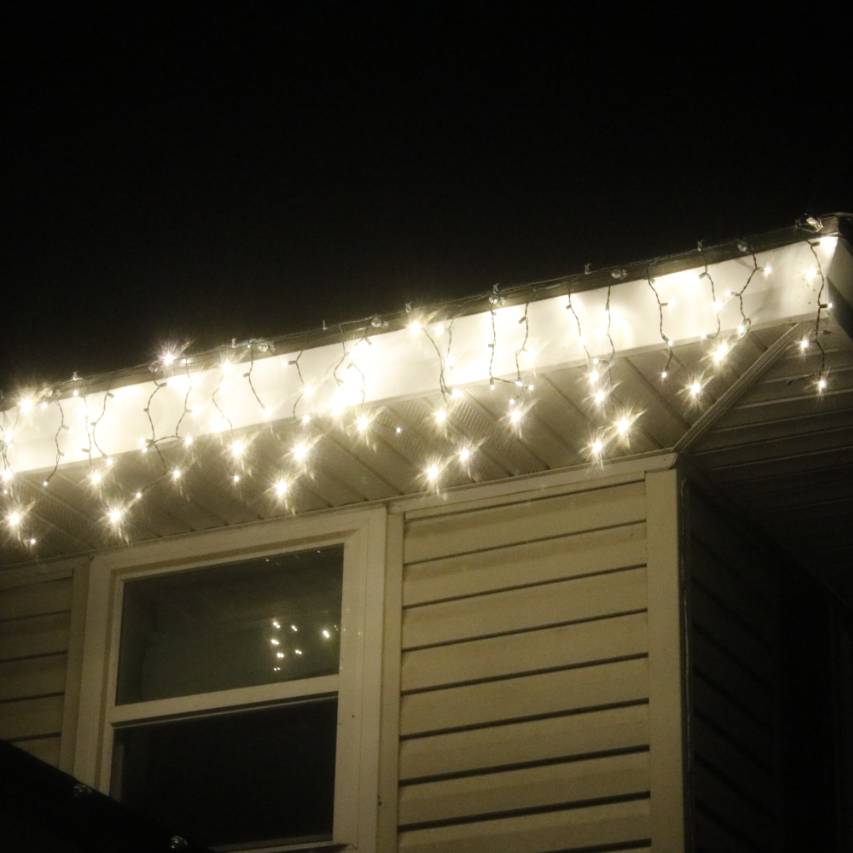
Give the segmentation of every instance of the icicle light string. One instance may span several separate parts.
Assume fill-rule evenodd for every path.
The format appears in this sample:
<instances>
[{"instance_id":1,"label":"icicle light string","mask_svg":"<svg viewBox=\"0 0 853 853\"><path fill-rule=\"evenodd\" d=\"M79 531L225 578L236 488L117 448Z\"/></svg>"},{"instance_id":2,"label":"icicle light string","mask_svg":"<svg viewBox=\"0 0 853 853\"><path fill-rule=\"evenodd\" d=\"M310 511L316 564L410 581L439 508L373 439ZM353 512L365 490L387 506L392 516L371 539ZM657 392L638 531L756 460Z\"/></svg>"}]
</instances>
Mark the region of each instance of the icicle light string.
<instances>
[{"instance_id":1,"label":"icicle light string","mask_svg":"<svg viewBox=\"0 0 853 853\"><path fill-rule=\"evenodd\" d=\"M444 402L447 406L450 396L450 390L446 380L445 359L437 343L434 338L430 333L428 325L424 324L422 328L422 333L426 338L434 350L438 360L439 369L438 382L438 386Z\"/></svg>"},{"instance_id":2,"label":"icicle light string","mask_svg":"<svg viewBox=\"0 0 853 853\"><path fill-rule=\"evenodd\" d=\"M109 400L113 399L113 395L110 391L106 391L103 396L101 412L97 418L91 423L91 443L99 453L101 459L107 458L108 454L103 449L98 442L97 437L97 429L106 414Z\"/></svg>"},{"instance_id":3,"label":"icicle light string","mask_svg":"<svg viewBox=\"0 0 853 853\"><path fill-rule=\"evenodd\" d=\"M750 253L753 265L743 286L738 291L734 291L732 295L738 300L739 309L741 321L738 327L738 335L742 337L749 332L752 324L751 318L747 316L744 310L744 296L757 273L762 271L763 269L758 262L755 250L752 246L743 241L739 241L738 247L744 254Z\"/></svg>"},{"instance_id":4,"label":"icicle light string","mask_svg":"<svg viewBox=\"0 0 853 853\"><path fill-rule=\"evenodd\" d=\"M183 423L187 416L191 414L192 410L189 403L193 388L192 374L190 368L190 358L184 358L184 364L187 386L183 401L183 407L180 415L176 423L175 430L175 438L181 439L181 430Z\"/></svg>"},{"instance_id":5,"label":"icicle light string","mask_svg":"<svg viewBox=\"0 0 853 853\"><path fill-rule=\"evenodd\" d=\"M697 249L702 258L704 269L698 276L702 279L706 279L709 283L711 294L711 302L714 319L716 324L716 328L713 334L706 336L712 340L717 338L721 331L721 324L719 306L716 293L716 283L708 267L708 263L703 241L697 242Z\"/></svg>"},{"instance_id":6,"label":"icicle light string","mask_svg":"<svg viewBox=\"0 0 853 853\"><path fill-rule=\"evenodd\" d=\"M588 349L582 327L580 318L575 308L572 300L573 294L571 290L567 293L567 303L566 308L572 315L575 321L577 330L578 340L584 352L586 359L588 368L592 367L592 357Z\"/></svg>"},{"instance_id":7,"label":"icicle light string","mask_svg":"<svg viewBox=\"0 0 853 853\"><path fill-rule=\"evenodd\" d=\"M159 445L161 440L157 435L156 427L151 412L151 406L156 396L163 388L167 386L167 382L158 381L156 378L152 380L154 387L147 400L143 411L146 415L150 429L150 437L147 441L147 447L153 448L157 454L164 472L168 470L168 465Z\"/></svg>"},{"instance_id":8,"label":"icicle light string","mask_svg":"<svg viewBox=\"0 0 853 853\"><path fill-rule=\"evenodd\" d=\"M828 383L826 364L826 352L821 340L823 332L822 325L822 312L830 306L823 301L826 281L821 262L816 249L818 242L809 239L807 243L816 265L815 269L820 283L817 296L817 305L812 336L820 355L820 363L818 373L814 380L815 387L820 395L826 390Z\"/></svg>"},{"instance_id":9,"label":"icicle light string","mask_svg":"<svg viewBox=\"0 0 853 853\"><path fill-rule=\"evenodd\" d=\"M660 377L663 381L668 378L673 355L671 339L667 336L664 330L664 310L665 304L661 299L660 295L655 285L655 281L651 274L651 265L648 265L646 272L648 286L654 295L657 304L659 320L659 333L666 351L666 360L664 366L660 372Z\"/></svg>"},{"instance_id":10,"label":"icicle light string","mask_svg":"<svg viewBox=\"0 0 853 853\"><path fill-rule=\"evenodd\" d=\"M229 434L233 436L234 428L233 423L223 409L219 402L218 397L227 376L230 373L233 366L227 355L221 360L218 382L211 395L211 401L219 416L222 420L228 426Z\"/></svg>"},{"instance_id":11,"label":"icicle light string","mask_svg":"<svg viewBox=\"0 0 853 853\"><path fill-rule=\"evenodd\" d=\"M62 458L65 454L60 445L60 438L63 432L68 430L65 420L65 412L60 398L55 395L54 402L58 409L59 415L59 424L54 435L55 459L53 467L43 482L42 486L47 487L56 475L60 466Z\"/></svg>"},{"instance_id":12,"label":"icicle light string","mask_svg":"<svg viewBox=\"0 0 853 853\"><path fill-rule=\"evenodd\" d=\"M185 419L194 412L190 404L194 390L194 375L189 358L183 356L184 348L166 350L152 369L155 374L144 408L150 432L143 449L155 448L163 471L124 502L104 504L110 526L114 528L124 525L129 509L150 490L165 481L179 486L187 468L192 464L186 453L183 467L171 466L160 445L174 440L189 448L191 435L183 435ZM295 368L298 384L292 410L294 421L309 394L332 377L339 392L352 390L355 377L344 377L344 372L360 375L360 407L365 406L367 379L363 365L356 358L364 345L371 345L370 331L389 325L376 315L355 328L353 324L339 325L341 352L322 378L306 376L302 364L306 343L287 364ZM488 370L488 384L493 390L498 382L524 387L523 358L532 334L529 311L532 293L566 286L566 279L546 283L543 287L530 289L518 322L524 328L512 352L515 370L512 380L496 374L498 339L497 310L505 304L504 294L497 285L492 288L488 301L490 332ZM605 323L601 333L609 345L609 352L602 360L591 356L580 315L573 304L574 293L569 286L566 308L571 313L594 390L602 392L603 400L596 399L601 413L610 393L598 385L606 368L611 392L615 386L611 372L617 353L613 332L613 285L628 278L625 269L613 269L605 296ZM272 344L256 338L245 344L233 343L220 363L217 383L209 400L233 435L235 428L218 397L233 366L229 356L240 362L240 350L248 353L249 365L243 376L253 397L266 420L271 414L254 379L258 355L271 352ZM435 458L422 473L431 488L437 488L443 471L457 462L470 475L470 460L479 443L446 423L446 414L439 427L449 444L444 456ZM450 380L454 316L442 321L442 330L412 321L424 333L438 360L438 389L445 403L459 393ZM166 374L182 365L186 383L182 406L173 433L159 436L151 409L164 385L172 384ZM90 420L88 393L84 393L80 378L75 373L70 384L62 385L81 401L88 446L82 449L89 461L90 473L94 468L93 450L109 465L112 461L100 441L99 428L108 417L113 391L104 392L98 417ZM292 456L298 470L283 470L268 490L278 504L289 508L293 484L310 470L307 466L315 439L286 448L284 455ZM622 409L611 423L597 428L585 450L593 461L601 462L610 444L625 443L637 414ZM818 304L812 336L821 354L820 370L816 382L819 393L826 387L826 356L821 342L826 282L815 239L807 242L817 270L810 274L819 279ZM14 455L9 455L13 436L18 427L21 413L31 411L35 402L31 397L15 406L13 425L4 411L4 432L0 450L4 482L12 483ZM738 300L740 316L739 334L747 332L752 324L745 305L746 295L758 271L770 271L761 266L754 248L743 242L737 248L752 256L752 266L743 285L726 294ZM663 310L667 306L648 263L646 269L647 288L654 298L658 314L658 332L666 353L665 374L674 356ZM57 389L43 397L42 408L52 396L56 404L60 423L53 435L53 468L43 483L50 483L66 456L62 446L62 433L69 429ZM708 279L716 324L712 339L722 334L716 288L703 245L698 247L703 269L699 278ZM340 395L327 414L333 415L353 405L352 394ZM510 405L509 425L516 428L524 409L513 396ZM356 420L357 429L362 419L368 427L377 418L363 411ZM9 509L20 530L20 509ZM444 352L438 337L443 334L448 335ZM350 336L357 330L361 336L356 340ZM702 382L698 380L699 390L695 398L701 395Z\"/></svg>"},{"instance_id":13,"label":"icicle light string","mask_svg":"<svg viewBox=\"0 0 853 853\"><path fill-rule=\"evenodd\" d=\"M253 339L248 342L247 347L248 347L250 360L248 369L244 376L247 380L250 389L259 407L261 413L264 418L269 417L269 412L261 397L258 392L253 379L253 373L255 365L255 353L256 347L260 348L262 352L267 353L272 351L272 347L267 341L257 341Z\"/></svg>"},{"instance_id":14,"label":"icicle light string","mask_svg":"<svg viewBox=\"0 0 853 853\"><path fill-rule=\"evenodd\" d=\"M305 396L306 390L306 385L304 376L300 362L304 353L304 349L301 349L298 353L295 358L288 361L288 365L294 367L296 371L300 386L299 392L292 406L292 416L294 420L298 417L298 409L299 405Z\"/></svg>"},{"instance_id":15,"label":"icicle light string","mask_svg":"<svg viewBox=\"0 0 853 853\"><path fill-rule=\"evenodd\" d=\"M518 320L519 324L523 324L524 330L523 339L520 347L515 351L516 381L516 385L521 388L524 384L520 364L520 357L527 352L527 346L529 339L529 310L530 302L524 304L524 311L522 317ZM527 389L532 391L532 386Z\"/></svg>"}]
</instances>

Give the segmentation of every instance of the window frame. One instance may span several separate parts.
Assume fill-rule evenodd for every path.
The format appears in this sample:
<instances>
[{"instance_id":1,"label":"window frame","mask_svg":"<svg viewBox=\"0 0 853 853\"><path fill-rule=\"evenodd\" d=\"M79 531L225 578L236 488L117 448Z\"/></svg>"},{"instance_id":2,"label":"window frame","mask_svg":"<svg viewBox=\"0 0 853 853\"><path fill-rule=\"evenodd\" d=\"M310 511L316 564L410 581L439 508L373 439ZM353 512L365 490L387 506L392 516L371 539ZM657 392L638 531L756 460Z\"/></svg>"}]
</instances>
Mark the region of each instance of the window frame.
<instances>
[{"instance_id":1,"label":"window frame","mask_svg":"<svg viewBox=\"0 0 853 853\"><path fill-rule=\"evenodd\" d=\"M338 711L332 844L374 849L378 806L379 747L387 513L384 505L368 509L330 512L308 517L279 518L233 528L212 530L101 553L92 559L86 608L82 675L73 771L76 777L106 794L110 791L114 734L116 726L278 705L319 696L337 695ZM115 704L124 588L127 581L219 565L337 544L343 545L343 576L339 670L337 674L119 705ZM263 850L300 849L296 843L271 845Z\"/></svg>"}]
</instances>

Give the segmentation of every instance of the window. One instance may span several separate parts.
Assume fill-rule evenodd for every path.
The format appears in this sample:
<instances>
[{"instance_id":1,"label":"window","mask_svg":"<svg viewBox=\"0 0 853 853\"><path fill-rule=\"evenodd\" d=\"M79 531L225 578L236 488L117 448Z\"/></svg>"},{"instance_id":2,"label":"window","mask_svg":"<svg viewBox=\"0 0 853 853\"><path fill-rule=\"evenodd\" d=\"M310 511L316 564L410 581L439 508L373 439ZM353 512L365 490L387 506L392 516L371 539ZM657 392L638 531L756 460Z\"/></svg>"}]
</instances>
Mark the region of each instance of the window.
<instances>
[{"instance_id":1,"label":"window","mask_svg":"<svg viewBox=\"0 0 853 853\"><path fill-rule=\"evenodd\" d=\"M384 509L305 519L289 519L136 547L96 557L91 566L75 774L175 831L201 843L229 850L253 849L278 850L328 844L370 847L376 820L381 639L384 560Z\"/></svg>"}]
</instances>

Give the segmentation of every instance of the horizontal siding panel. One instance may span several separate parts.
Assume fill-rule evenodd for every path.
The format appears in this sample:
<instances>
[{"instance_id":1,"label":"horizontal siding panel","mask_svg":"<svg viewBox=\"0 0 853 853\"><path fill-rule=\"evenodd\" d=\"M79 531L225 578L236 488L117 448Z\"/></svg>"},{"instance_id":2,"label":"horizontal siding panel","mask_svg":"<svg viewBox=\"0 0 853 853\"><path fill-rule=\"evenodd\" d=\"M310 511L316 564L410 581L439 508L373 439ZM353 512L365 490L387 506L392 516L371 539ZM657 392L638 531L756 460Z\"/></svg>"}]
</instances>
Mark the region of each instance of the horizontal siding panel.
<instances>
[{"instance_id":1,"label":"horizontal siding panel","mask_svg":"<svg viewBox=\"0 0 853 853\"><path fill-rule=\"evenodd\" d=\"M700 673L693 676L691 687L693 697L694 709L704 717L713 721L718 728L725 732L728 738L739 746L743 751L759 760L764 766L772 767L774 763L774 747L772 737L766 725L761 725L752 717L748 715L712 684L702 677Z\"/></svg>"},{"instance_id":2,"label":"horizontal siding panel","mask_svg":"<svg viewBox=\"0 0 853 853\"><path fill-rule=\"evenodd\" d=\"M481 725L524 717L558 713L643 699L648 698L648 666L646 658L529 676L404 696L401 703L401 734L409 735L459 727Z\"/></svg>"},{"instance_id":3,"label":"horizontal siding panel","mask_svg":"<svg viewBox=\"0 0 853 853\"><path fill-rule=\"evenodd\" d=\"M774 697L772 688L758 681L734 659L717 648L702 634L696 631L692 638L692 664L698 672L704 673L716 683L724 686L727 692L738 697L739 702L746 705L753 714L768 720L772 719L774 711Z\"/></svg>"},{"instance_id":4,"label":"horizontal siding panel","mask_svg":"<svg viewBox=\"0 0 853 853\"><path fill-rule=\"evenodd\" d=\"M11 588L0 591L0 620L36 616L70 610L71 602L71 578L64 579Z\"/></svg>"},{"instance_id":5,"label":"horizontal siding panel","mask_svg":"<svg viewBox=\"0 0 853 853\"><path fill-rule=\"evenodd\" d=\"M527 853L558 851L602 845L625 844L649 838L649 800L641 800L484 821L444 827L403 832L400 836L400 850L416 853Z\"/></svg>"},{"instance_id":6,"label":"horizontal siding panel","mask_svg":"<svg viewBox=\"0 0 853 853\"><path fill-rule=\"evenodd\" d=\"M647 604L646 569L633 569L609 574L570 580L420 607L406 610L403 619L403 648L448 642L615 614L645 608Z\"/></svg>"},{"instance_id":7,"label":"horizontal siding panel","mask_svg":"<svg viewBox=\"0 0 853 853\"><path fill-rule=\"evenodd\" d=\"M753 842L759 850L775 850L773 835L775 829L773 821L698 763L693 769L695 799L707 806L715 813L720 815L728 825L735 827Z\"/></svg>"},{"instance_id":8,"label":"horizontal siding panel","mask_svg":"<svg viewBox=\"0 0 853 853\"><path fill-rule=\"evenodd\" d=\"M59 654L0 663L0 701L59 693L64 692L67 660L66 654Z\"/></svg>"},{"instance_id":9,"label":"horizontal siding panel","mask_svg":"<svg viewBox=\"0 0 853 853\"><path fill-rule=\"evenodd\" d=\"M528 541L644 520L645 510L644 482L640 482L562 496L411 522L405 538L405 562L410 563Z\"/></svg>"},{"instance_id":10,"label":"horizontal siding panel","mask_svg":"<svg viewBox=\"0 0 853 853\"><path fill-rule=\"evenodd\" d=\"M774 787L775 783L770 774L744 753L729 739L716 731L700 719L693 719L691 727L691 741L695 755L718 770L725 777L736 781L740 788L760 803L770 814L775 810L774 795Z\"/></svg>"},{"instance_id":11,"label":"horizontal siding panel","mask_svg":"<svg viewBox=\"0 0 853 853\"><path fill-rule=\"evenodd\" d=\"M444 734L402 741L400 752L400 778L406 780L483 770L535 762L595 754L610 751L642 748L648 745L648 705L638 705L509 724L477 730Z\"/></svg>"},{"instance_id":12,"label":"horizontal siding panel","mask_svg":"<svg viewBox=\"0 0 853 853\"><path fill-rule=\"evenodd\" d=\"M690 616L693 622L707 634L741 660L754 672L772 683L776 669L772 649L751 632L740 620L724 607L701 587L694 583L691 588Z\"/></svg>"},{"instance_id":13,"label":"horizontal siding panel","mask_svg":"<svg viewBox=\"0 0 853 853\"><path fill-rule=\"evenodd\" d=\"M630 615L532 631L507 637L497 637L466 642L462 648L454 644L407 652L402 657L401 688L403 692L508 676L522 672L531 672L619 658L648 652L647 617L645 613Z\"/></svg>"},{"instance_id":14,"label":"horizontal siding panel","mask_svg":"<svg viewBox=\"0 0 853 853\"><path fill-rule=\"evenodd\" d=\"M646 562L645 524L637 523L620 527L577 534L473 553L407 566L403 589L403 604L407 606L443 599L474 595L516 586L561 579L606 570L642 565Z\"/></svg>"},{"instance_id":15,"label":"horizontal siding panel","mask_svg":"<svg viewBox=\"0 0 853 853\"><path fill-rule=\"evenodd\" d=\"M697 811L695 822L695 844L697 853L745 853L756 853L756 848L749 842L734 835L719 823L715 817L708 814L700 807Z\"/></svg>"},{"instance_id":16,"label":"horizontal siding panel","mask_svg":"<svg viewBox=\"0 0 853 853\"><path fill-rule=\"evenodd\" d=\"M63 706L63 697L61 695L6 702L0 702L0 739L15 740L13 739L59 734L61 730Z\"/></svg>"},{"instance_id":17,"label":"horizontal siding panel","mask_svg":"<svg viewBox=\"0 0 853 853\"><path fill-rule=\"evenodd\" d=\"M739 579L767 601L773 601L777 596L777 579L764 565L752 542L740 531L725 519L721 517L715 507L697 496L690 504L690 524L693 541L699 540L706 547L724 553L727 564L736 568Z\"/></svg>"},{"instance_id":18,"label":"horizontal siding panel","mask_svg":"<svg viewBox=\"0 0 853 853\"><path fill-rule=\"evenodd\" d=\"M44 738L37 738L21 741L12 741L13 745L27 752L40 760L45 762L55 767L58 767L60 758L60 737L58 735Z\"/></svg>"},{"instance_id":19,"label":"horizontal siding panel","mask_svg":"<svg viewBox=\"0 0 853 853\"><path fill-rule=\"evenodd\" d=\"M739 575L739 568L736 561L713 554L705 545L694 540L694 545L691 555L691 576L707 589L712 591L732 612L736 614L769 644L774 642L774 613L775 607L772 598L758 593L745 584Z\"/></svg>"},{"instance_id":20,"label":"horizontal siding panel","mask_svg":"<svg viewBox=\"0 0 853 853\"><path fill-rule=\"evenodd\" d=\"M64 652L68 648L70 624L70 612L34 617L28 619L0 622L0 660Z\"/></svg>"},{"instance_id":21,"label":"horizontal siding panel","mask_svg":"<svg viewBox=\"0 0 853 853\"><path fill-rule=\"evenodd\" d=\"M401 793L399 811L401 825L420 824L479 817L486 815L636 795L647 794L649 787L648 752L609 756L593 759L440 781L403 787Z\"/></svg>"}]
</instances>

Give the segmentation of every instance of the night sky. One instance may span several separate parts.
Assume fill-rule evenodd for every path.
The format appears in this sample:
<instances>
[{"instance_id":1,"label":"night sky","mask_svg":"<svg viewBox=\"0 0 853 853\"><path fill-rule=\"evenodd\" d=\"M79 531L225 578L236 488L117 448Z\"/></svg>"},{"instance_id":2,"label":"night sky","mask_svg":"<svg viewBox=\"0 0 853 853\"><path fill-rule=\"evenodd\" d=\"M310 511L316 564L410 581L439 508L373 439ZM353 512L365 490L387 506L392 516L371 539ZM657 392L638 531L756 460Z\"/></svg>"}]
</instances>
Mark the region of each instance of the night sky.
<instances>
[{"instance_id":1,"label":"night sky","mask_svg":"<svg viewBox=\"0 0 853 853\"><path fill-rule=\"evenodd\" d=\"M0 249L4 293L0 334L0 387L11 393L24 384L128 366L151 359L164 341L192 340L195 350L237 339L289 332L488 289L494 282L516 283L692 248L698 239L725 239L789 224L799 215L852 209L850 87L832 65L826 41L834 27L828 18L792 20L787 38L739 19L718 30L683 17L680 37L614 34L610 19L598 23L526 7L410 5L385 14L318 3L295 14L288 3L271 19L270 6L245 2L224 18L210 6L158 15L157 10L61 19L42 9L37 20L4 22L3 226Z\"/></svg>"}]
</instances>

